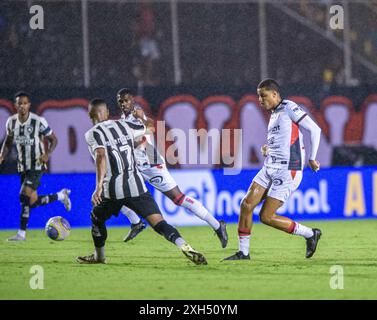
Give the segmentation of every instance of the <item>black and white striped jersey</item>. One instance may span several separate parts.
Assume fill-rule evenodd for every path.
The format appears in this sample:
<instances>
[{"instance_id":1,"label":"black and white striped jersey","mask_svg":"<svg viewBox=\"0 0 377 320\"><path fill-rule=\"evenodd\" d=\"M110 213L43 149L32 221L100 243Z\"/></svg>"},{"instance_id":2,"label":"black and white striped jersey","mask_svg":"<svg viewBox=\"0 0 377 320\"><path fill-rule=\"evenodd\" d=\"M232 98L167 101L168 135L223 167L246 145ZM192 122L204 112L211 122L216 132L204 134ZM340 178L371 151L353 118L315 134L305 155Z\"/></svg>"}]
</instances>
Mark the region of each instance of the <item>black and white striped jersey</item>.
<instances>
[{"instance_id":1,"label":"black and white striped jersey","mask_svg":"<svg viewBox=\"0 0 377 320\"><path fill-rule=\"evenodd\" d=\"M106 171L103 188L104 197L110 199L123 199L127 197L137 197L147 191L143 178L137 168L134 156L134 139L144 134L146 129L144 125L132 128L125 122L121 120L107 120L97 124L86 133L85 136L91 155L95 160L95 150L98 148L104 148L106 152Z\"/></svg>"},{"instance_id":2,"label":"black and white striped jersey","mask_svg":"<svg viewBox=\"0 0 377 320\"><path fill-rule=\"evenodd\" d=\"M157 149L152 139L151 135L146 135L135 140L140 143L138 145L135 149L135 156L139 169L144 169L148 167L156 165L165 164L165 160ZM129 124L131 128L138 125L143 124L141 120L137 118L131 113L126 117L123 114L121 119L125 120Z\"/></svg>"},{"instance_id":3,"label":"black and white striped jersey","mask_svg":"<svg viewBox=\"0 0 377 320\"><path fill-rule=\"evenodd\" d=\"M17 165L19 172L24 172L30 170L43 170L45 165L39 161L39 157L44 153L44 146L43 139L44 137L52 134L52 130L49 127L45 118L39 116L29 111L29 116L26 122L22 123L19 121L18 114L9 117L6 123L6 129L8 136L11 136L16 145L18 157Z\"/></svg>"}]
</instances>

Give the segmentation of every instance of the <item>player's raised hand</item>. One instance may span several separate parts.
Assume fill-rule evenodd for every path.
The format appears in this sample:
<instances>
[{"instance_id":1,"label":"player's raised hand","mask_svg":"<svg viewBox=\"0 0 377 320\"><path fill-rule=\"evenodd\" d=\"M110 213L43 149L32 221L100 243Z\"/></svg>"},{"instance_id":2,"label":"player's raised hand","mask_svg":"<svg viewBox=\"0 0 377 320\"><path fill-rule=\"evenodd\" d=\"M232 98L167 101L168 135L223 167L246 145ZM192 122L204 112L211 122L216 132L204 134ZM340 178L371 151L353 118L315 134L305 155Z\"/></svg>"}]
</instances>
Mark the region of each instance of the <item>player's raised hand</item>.
<instances>
[{"instance_id":1,"label":"player's raised hand","mask_svg":"<svg viewBox=\"0 0 377 320\"><path fill-rule=\"evenodd\" d=\"M320 165L319 161L313 160L309 160L309 165L311 169L315 172L316 172L320 169Z\"/></svg>"},{"instance_id":2,"label":"player's raised hand","mask_svg":"<svg viewBox=\"0 0 377 320\"><path fill-rule=\"evenodd\" d=\"M94 206L95 206L99 205L102 201L102 196L101 198L102 190L102 186L101 188L97 188L92 195L92 197L91 201Z\"/></svg>"},{"instance_id":3,"label":"player's raised hand","mask_svg":"<svg viewBox=\"0 0 377 320\"><path fill-rule=\"evenodd\" d=\"M1 165L4 160L3 154L2 156L0 153L0 163Z\"/></svg>"},{"instance_id":4,"label":"player's raised hand","mask_svg":"<svg viewBox=\"0 0 377 320\"><path fill-rule=\"evenodd\" d=\"M133 113L133 114L136 118L143 119L144 117L144 111L140 108L134 108Z\"/></svg>"},{"instance_id":5,"label":"player's raised hand","mask_svg":"<svg viewBox=\"0 0 377 320\"><path fill-rule=\"evenodd\" d=\"M264 144L266 145L264 145L261 147L261 151L262 155L266 157L268 154L268 145Z\"/></svg>"}]
</instances>

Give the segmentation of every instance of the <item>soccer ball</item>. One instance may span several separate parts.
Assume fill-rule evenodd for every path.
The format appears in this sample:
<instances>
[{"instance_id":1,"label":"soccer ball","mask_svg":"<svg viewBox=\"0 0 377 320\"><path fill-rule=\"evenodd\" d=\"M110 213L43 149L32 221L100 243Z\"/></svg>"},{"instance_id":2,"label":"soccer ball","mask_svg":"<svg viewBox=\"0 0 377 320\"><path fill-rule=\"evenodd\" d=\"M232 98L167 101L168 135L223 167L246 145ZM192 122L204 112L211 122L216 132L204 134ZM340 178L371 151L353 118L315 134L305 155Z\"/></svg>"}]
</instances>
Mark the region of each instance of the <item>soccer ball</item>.
<instances>
[{"instance_id":1,"label":"soccer ball","mask_svg":"<svg viewBox=\"0 0 377 320\"><path fill-rule=\"evenodd\" d=\"M46 234L49 238L53 240L60 241L64 240L65 238L69 236L71 228L69 222L64 218L60 216L56 216L49 219L46 224L45 229Z\"/></svg>"}]
</instances>

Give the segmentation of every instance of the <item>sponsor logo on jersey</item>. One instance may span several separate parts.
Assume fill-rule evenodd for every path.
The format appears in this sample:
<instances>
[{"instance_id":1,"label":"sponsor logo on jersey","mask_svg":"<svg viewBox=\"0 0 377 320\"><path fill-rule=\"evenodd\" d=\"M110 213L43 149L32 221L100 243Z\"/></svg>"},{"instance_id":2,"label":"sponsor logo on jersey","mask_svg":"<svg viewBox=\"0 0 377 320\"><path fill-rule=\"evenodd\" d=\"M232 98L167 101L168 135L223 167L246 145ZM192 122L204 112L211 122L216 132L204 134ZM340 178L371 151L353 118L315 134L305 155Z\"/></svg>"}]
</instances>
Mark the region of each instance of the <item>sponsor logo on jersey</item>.
<instances>
[{"instance_id":1,"label":"sponsor logo on jersey","mask_svg":"<svg viewBox=\"0 0 377 320\"><path fill-rule=\"evenodd\" d=\"M162 183L163 179L163 177L161 176L156 176L150 179L149 180L150 183L153 184L158 184Z\"/></svg>"},{"instance_id":2,"label":"sponsor logo on jersey","mask_svg":"<svg viewBox=\"0 0 377 320\"><path fill-rule=\"evenodd\" d=\"M272 183L274 186L278 186L283 184L283 181L280 179L274 179L272 182Z\"/></svg>"},{"instance_id":3,"label":"sponsor logo on jersey","mask_svg":"<svg viewBox=\"0 0 377 320\"><path fill-rule=\"evenodd\" d=\"M28 126L27 125L26 130L29 134L32 134L33 132L33 127L32 126Z\"/></svg>"},{"instance_id":4,"label":"sponsor logo on jersey","mask_svg":"<svg viewBox=\"0 0 377 320\"><path fill-rule=\"evenodd\" d=\"M271 130L272 133L276 133L276 132L280 131L280 125L276 125L278 126L274 126Z\"/></svg>"}]
</instances>

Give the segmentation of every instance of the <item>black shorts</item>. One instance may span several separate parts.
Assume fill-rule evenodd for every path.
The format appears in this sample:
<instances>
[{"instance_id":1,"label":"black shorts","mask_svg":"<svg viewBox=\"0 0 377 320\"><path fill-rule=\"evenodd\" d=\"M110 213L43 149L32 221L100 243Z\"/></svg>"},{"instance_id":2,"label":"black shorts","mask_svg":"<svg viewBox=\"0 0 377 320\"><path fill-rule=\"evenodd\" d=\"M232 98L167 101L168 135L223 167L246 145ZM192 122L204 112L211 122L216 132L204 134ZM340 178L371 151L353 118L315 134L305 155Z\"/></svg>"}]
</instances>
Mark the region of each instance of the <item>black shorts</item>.
<instances>
[{"instance_id":1,"label":"black shorts","mask_svg":"<svg viewBox=\"0 0 377 320\"><path fill-rule=\"evenodd\" d=\"M92 212L99 220L105 221L109 219L113 215L118 216L120 210L122 206L126 206L132 210L136 213L144 218L152 214L161 214L160 210L157 204L152 196L148 190L147 192L137 197L131 197L123 199L115 200L111 199L103 198L101 203L93 208Z\"/></svg>"},{"instance_id":2,"label":"black shorts","mask_svg":"<svg viewBox=\"0 0 377 320\"><path fill-rule=\"evenodd\" d=\"M37 190L40 185L40 180L42 176L42 171L28 171L30 170L24 172L20 172L21 184L24 187L29 187L33 189L33 190Z\"/></svg>"}]
</instances>

